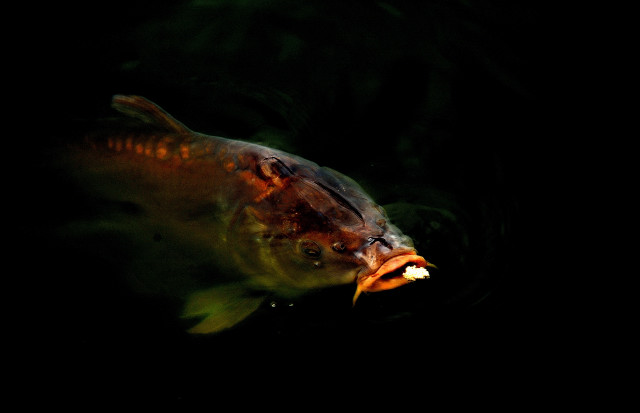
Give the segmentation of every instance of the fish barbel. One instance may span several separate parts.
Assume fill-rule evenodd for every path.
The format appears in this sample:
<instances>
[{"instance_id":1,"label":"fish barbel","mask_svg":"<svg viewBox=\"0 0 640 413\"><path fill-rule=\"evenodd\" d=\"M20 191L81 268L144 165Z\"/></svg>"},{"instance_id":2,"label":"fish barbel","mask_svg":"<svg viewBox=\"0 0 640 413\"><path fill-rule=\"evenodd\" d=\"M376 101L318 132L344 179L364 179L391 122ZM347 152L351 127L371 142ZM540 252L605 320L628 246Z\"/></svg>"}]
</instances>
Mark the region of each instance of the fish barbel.
<instances>
[{"instance_id":1,"label":"fish barbel","mask_svg":"<svg viewBox=\"0 0 640 413\"><path fill-rule=\"evenodd\" d=\"M188 331L195 333L213 333L235 325L256 310L267 295L273 293L291 297L312 289L355 283L354 305L360 293L393 289L412 281L402 275L407 266L422 268L433 266L417 253L411 240L389 221L384 210L353 180L335 171L288 153L252 143L193 132L149 100L138 96L115 95L112 101L113 107L139 126L115 133L98 131L87 135L82 143L70 147L67 154L73 161L73 172L78 182L90 192L102 198L132 206L136 212L102 224L104 228L117 229L139 240L137 264L131 271L141 273L147 262L161 263L174 280L180 279L182 273L202 263L211 263L218 271L211 275L212 286L202 286L181 292L185 300L183 317L197 319L198 323ZM178 282L167 281L168 289L180 290ZM217 272L231 275L214 283Z\"/></svg>"}]
</instances>

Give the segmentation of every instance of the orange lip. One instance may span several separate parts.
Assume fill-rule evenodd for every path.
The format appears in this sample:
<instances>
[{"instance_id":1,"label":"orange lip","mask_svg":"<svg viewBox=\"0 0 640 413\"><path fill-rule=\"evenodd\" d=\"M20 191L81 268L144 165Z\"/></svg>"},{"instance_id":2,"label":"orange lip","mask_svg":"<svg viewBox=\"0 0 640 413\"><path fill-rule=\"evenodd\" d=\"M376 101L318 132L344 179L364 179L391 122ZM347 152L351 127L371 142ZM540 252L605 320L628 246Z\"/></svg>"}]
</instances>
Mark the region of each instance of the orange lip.
<instances>
[{"instance_id":1,"label":"orange lip","mask_svg":"<svg viewBox=\"0 0 640 413\"><path fill-rule=\"evenodd\" d=\"M420 267L434 266L421 256L413 254L406 254L393 257L382 264L378 270L373 274L359 278L356 292L353 298L354 305L361 292L374 292L392 289L406 284L412 281L404 278L400 272L391 276L391 273L400 269L405 265L410 264Z\"/></svg>"}]
</instances>

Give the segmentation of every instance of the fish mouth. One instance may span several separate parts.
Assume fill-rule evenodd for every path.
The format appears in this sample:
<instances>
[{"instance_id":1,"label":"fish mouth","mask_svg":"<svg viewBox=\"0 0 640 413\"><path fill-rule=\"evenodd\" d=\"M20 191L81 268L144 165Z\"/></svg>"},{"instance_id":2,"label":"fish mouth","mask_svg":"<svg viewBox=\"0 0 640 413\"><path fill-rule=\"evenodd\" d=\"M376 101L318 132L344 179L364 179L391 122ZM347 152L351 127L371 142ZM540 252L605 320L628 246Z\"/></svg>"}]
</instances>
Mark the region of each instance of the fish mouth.
<instances>
[{"instance_id":1,"label":"fish mouth","mask_svg":"<svg viewBox=\"0 0 640 413\"><path fill-rule=\"evenodd\" d=\"M414 266L419 268L432 267L436 267L424 258L414 253L407 253L409 254L398 255L391 258L383 263L376 272L370 275L366 275L358 278L356 292L353 298L354 305L361 292L375 292L393 289L412 282L412 279L402 276L408 266Z\"/></svg>"}]
</instances>

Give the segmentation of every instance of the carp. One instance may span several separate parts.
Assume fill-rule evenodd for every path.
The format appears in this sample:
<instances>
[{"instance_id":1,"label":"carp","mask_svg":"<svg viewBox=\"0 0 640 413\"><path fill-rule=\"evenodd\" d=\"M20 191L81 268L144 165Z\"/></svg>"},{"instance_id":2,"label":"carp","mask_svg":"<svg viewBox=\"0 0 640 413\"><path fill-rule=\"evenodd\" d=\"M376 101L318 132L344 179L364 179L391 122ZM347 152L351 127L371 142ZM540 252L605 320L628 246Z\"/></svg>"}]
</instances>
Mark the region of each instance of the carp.
<instances>
[{"instance_id":1,"label":"carp","mask_svg":"<svg viewBox=\"0 0 640 413\"><path fill-rule=\"evenodd\" d=\"M163 287L184 300L183 318L196 319L190 333L214 333L233 326L252 314L270 294L293 298L311 290L355 283L354 305L361 293L389 290L428 276L427 267L436 267L418 254L411 239L390 222L385 212L355 181L336 171L288 153L253 143L198 133L189 129L151 101L139 96L115 95L111 106L138 126L120 131L98 131L85 135L81 143L68 146L66 156L72 161L74 178L85 189L99 198L129 206L130 213L104 217L93 224L94 228L128 234L136 242L130 270L142 285L154 277L143 275L152 262L164 271ZM180 280L194 268L207 268L207 274L185 287ZM419 277L407 275L407 267L419 270Z\"/></svg>"}]
</instances>

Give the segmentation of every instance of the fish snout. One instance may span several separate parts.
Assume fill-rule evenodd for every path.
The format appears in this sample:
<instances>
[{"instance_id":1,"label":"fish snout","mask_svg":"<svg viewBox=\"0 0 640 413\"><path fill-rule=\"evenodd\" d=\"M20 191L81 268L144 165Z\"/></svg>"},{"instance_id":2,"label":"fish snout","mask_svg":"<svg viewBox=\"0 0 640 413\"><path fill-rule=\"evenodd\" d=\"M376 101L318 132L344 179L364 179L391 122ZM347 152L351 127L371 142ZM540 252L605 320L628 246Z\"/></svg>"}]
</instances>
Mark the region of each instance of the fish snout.
<instances>
[{"instance_id":1,"label":"fish snout","mask_svg":"<svg viewBox=\"0 0 640 413\"><path fill-rule=\"evenodd\" d=\"M417 268L424 269L422 278L428 278L428 272L425 267L436 267L423 257L417 254L417 251L411 247L403 247L390 249L382 243L375 243L361 251L361 258L367 265L359 272L357 279L357 289L353 299L354 305L361 292L374 292L387 290L396 288L414 281L417 278L405 276L406 268L412 266ZM386 247L387 251L383 251Z\"/></svg>"},{"instance_id":2,"label":"fish snout","mask_svg":"<svg viewBox=\"0 0 640 413\"><path fill-rule=\"evenodd\" d=\"M415 253L415 249L408 247L404 247L394 246L390 244L383 238L369 237L366 245L359 250L356 254L360 260L364 262L365 266L361 272L361 275L371 274L375 272L387 261L393 257L404 254Z\"/></svg>"}]
</instances>

